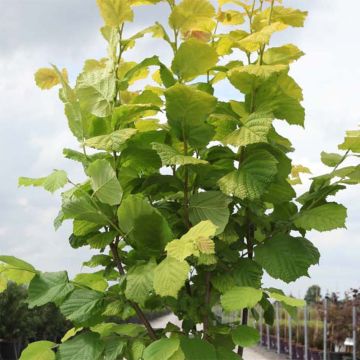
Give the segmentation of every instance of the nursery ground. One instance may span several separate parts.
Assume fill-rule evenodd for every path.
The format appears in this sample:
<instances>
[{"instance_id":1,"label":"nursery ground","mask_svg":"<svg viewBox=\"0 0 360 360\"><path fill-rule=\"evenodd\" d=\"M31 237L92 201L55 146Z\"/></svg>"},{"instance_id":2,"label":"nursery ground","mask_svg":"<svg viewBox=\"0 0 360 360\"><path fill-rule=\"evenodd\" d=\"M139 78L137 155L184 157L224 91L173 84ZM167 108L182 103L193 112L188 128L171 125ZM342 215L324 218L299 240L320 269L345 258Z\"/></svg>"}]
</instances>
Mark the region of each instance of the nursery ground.
<instances>
[{"instance_id":1,"label":"nursery ground","mask_svg":"<svg viewBox=\"0 0 360 360\"><path fill-rule=\"evenodd\" d=\"M274 360L287 359L284 357L282 357L261 347L256 347L252 348L245 348L243 358L245 360ZM178 319L173 315L167 315L160 318L156 319L151 322L153 327L156 328L164 327L169 321L176 325L181 325Z\"/></svg>"}]
</instances>

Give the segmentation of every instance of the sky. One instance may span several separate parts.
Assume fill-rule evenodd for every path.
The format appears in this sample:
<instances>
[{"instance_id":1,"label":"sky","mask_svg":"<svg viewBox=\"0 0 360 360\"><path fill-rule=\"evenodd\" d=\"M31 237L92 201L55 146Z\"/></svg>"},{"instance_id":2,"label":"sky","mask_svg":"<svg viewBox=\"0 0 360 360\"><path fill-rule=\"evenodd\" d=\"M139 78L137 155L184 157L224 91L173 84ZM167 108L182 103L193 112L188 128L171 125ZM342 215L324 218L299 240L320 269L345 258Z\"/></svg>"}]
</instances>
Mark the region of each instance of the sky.
<instances>
[{"instance_id":1,"label":"sky","mask_svg":"<svg viewBox=\"0 0 360 360\"><path fill-rule=\"evenodd\" d=\"M0 0L0 202L0 254L12 254L29 262L39 269L45 271L55 271L67 269L72 276L82 270L81 263L91 257L91 251L86 249L72 250L67 239L71 232L70 222L56 232L52 225L59 208L59 193L52 195L39 188L17 188L18 176L40 177L49 174L54 168L66 170L74 181L81 179L81 169L62 157L62 149L67 146L77 149L77 145L68 131L62 105L57 96L57 91L41 91L34 85L33 74L40 67L45 67L52 63L68 69L71 81L75 80L86 58L99 58L106 55L106 45L98 31L102 24L94 0ZM277 122L276 126L283 135L289 136L296 150L291 156L296 164L307 166L317 175L329 170L319 162L321 150L333 152L342 141L345 131L356 128L360 121L359 93L360 68L358 61L360 54L358 19L360 4L359 0L313 0L283 0L286 5L309 10L309 16L304 29L290 29L276 36L273 45L293 42L307 54L292 66L291 74L303 88L306 113L305 129L295 126L291 128L282 122ZM302 296L310 285L319 284L324 291L337 291L342 292L351 287L360 287L360 269L359 263L360 245L360 212L359 189L353 188L339 194L336 200L348 207L347 230L343 229L322 233L310 232L307 237L319 248L321 255L320 266L312 266L309 272L311 278L302 278L290 285L264 277L264 286L276 286L296 296ZM139 7L136 13L135 22L128 26L128 34L133 33L157 21L165 22L168 14L166 5L150 7ZM158 54L168 64L170 54L169 49L159 50L163 43L147 38L139 41L138 49L129 52L129 61ZM238 93L230 86L221 86L216 95L225 99L238 99ZM309 184L306 180L299 193Z\"/></svg>"}]
</instances>

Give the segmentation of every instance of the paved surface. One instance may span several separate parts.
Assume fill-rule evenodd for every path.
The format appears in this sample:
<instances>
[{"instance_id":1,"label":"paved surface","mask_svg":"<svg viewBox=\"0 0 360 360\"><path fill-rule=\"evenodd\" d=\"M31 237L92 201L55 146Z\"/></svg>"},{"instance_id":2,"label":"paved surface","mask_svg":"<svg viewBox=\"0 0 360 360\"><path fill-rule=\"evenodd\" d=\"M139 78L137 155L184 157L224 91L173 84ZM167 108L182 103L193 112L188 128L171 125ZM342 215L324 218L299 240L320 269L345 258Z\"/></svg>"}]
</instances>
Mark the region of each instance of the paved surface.
<instances>
[{"instance_id":1,"label":"paved surface","mask_svg":"<svg viewBox=\"0 0 360 360\"><path fill-rule=\"evenodd\" d=\"M257 347L254 348L246 348L244 351L243 359L246 360L281 360L286 359L288 358L282 355L278 355L263 348Z\"/></svg>"},{"instance_id":2,"label":"paved surface","mask_svg":"<svg viewBox=\"0 0 360 360\"><path fill-rule=\"evenodd\" d=\"M248 348L244 349L244 353L243 358L245 360L280 360L287 359L284 357L280 357L275 353L259 347L252 348ZM151 321L152 326L155 328L164 327L169 321L176 325L180 327L182 323L173 315L168 315Z\"/></svg>"}]
</instances>

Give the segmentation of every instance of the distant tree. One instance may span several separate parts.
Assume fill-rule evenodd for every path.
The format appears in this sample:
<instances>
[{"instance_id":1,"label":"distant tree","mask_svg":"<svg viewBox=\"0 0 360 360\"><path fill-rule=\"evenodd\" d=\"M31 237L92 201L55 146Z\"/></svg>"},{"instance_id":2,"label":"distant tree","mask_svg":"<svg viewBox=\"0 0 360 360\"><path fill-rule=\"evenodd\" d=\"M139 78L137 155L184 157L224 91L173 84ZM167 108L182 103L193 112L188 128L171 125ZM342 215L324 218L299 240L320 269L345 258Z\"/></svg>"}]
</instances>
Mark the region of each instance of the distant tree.
<instances>
[{"instance_id":1,"label":"distant tree","mask_svg":"<svg viewBox=\"0 0 360 360\"><path fill-rule=\"evenodd\" d=\"M17 285L13 283L9 283L7 288L4 292L0 293L0 339L8 341L21 340L26 343L30 341L48 339L55 341L60 339L64 333L71 327L71 324L66 320L52 302L44 306L32 309L28 309L26 301L27 295L27 291L26 287Z\"/></svg>"},{"instance_id":2,"label":"distant tree","mask_svg":"<svg viewBox=\"0 0 360 360\"><path fill-rule=\"evenodd\" d=\"M304 298L308 305L309 304L313 304L317 302L321 299L321 290L320 286L316 285L313 285L309 287Z\"/></svg>"}]
</instances>

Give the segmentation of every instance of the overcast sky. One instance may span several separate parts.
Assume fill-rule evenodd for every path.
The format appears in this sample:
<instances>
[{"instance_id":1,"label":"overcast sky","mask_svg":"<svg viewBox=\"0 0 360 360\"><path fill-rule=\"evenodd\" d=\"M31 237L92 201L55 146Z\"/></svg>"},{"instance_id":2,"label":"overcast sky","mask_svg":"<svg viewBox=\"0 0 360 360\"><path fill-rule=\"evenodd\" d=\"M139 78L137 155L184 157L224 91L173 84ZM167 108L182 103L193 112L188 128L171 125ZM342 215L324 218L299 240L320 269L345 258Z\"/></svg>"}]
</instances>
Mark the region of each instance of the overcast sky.
<instances>
[{"instance_id":1,"label":"overcast sky","mask_svg":"<svg viewBox=\"0 0 360 360\"><path fill-rule=\"evenodd\" d=\"M68 69L71 81L75 78L86 58L98 58L106 54L105 44L98 32L101 22L94 0L0 0L0 161L1 165L0 188L0 254L12 254L28 261L42 270L53 271L68 269L72 275L81 270L81 263L89 258L90 252L84 249L74 250L70 248L67 239L71 231L70 224L66 224L58 232L54 231L52 223L59 209L59 194L52 196L41 189L17 188L17 177L22 176L40 177L48 174L55 168L67 170L75 180L80 178L81 170L62 157L62 148L77 146L68 131L62 105L57 97L57 91L41 91L34 85L33 74L37 68L53 63ZM360 51L358 20L360 5L359 0L317 0L311 1L283 0L288 5L309 10L310 14L304 29L291 29L276 37L276 44L294 42L307 54L293 66L292 74L304 89L306 116L306 130L296 127L290 128L283 123L277 124L282 134L289 135L297 151L292 156L295 162L309 167L316 175L327 169L319 161L321 151L336 151L336 145L342 141L345 130L355 128L360 121L359 96L360 68L358 64ZM337 199L348 207L347 229L324 233L311 233L307 236L320 248L321 256L320 266L310 268L311 279L303 278L289 285L265 278L265 286L276 285L295 295L303 295L308 286L317 282L324 290L344 292L347 288L360 286L360 268L359 264L360 244L360 211L359 190L352 189L342 193ZM129 33L167 18L166 5L161 7L144 7L137 10L136 23L130 26ZM155 40L145 39L139 48L129 54L129 60L158 54L167 62L169 54L166 50L160 54L155 53L161 44ZM230 86L222 86L217 95L225 99L236 99L238 95Z\"/></svg>"}]
</instances>

